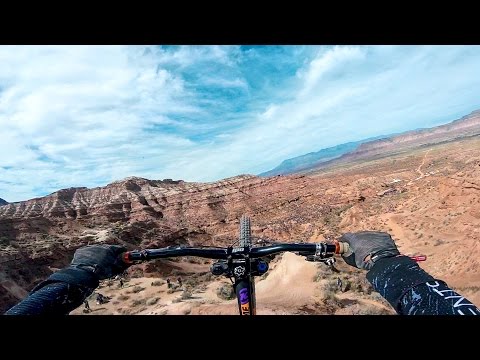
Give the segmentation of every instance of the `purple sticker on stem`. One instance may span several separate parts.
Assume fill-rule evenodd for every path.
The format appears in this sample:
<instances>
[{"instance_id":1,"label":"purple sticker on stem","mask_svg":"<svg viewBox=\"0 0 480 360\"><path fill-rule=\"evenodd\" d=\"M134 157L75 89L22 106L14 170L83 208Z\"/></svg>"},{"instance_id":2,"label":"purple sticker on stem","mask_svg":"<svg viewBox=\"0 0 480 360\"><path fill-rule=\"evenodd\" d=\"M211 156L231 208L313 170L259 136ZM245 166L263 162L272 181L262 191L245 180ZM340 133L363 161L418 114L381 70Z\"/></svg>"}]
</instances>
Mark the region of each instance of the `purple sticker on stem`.
<instances>
[{"instance_id":1,"label":"purple sticker on stem","mask_svg":"<svg viewBox=\"0 0 480 360\"><path fill-rule=\"evenodd\" d=\"M244 288L239 291L240 301L240 302L242 305L248 303L249 301L248 289L246 288Z\"/></svg>"}]
</instances>

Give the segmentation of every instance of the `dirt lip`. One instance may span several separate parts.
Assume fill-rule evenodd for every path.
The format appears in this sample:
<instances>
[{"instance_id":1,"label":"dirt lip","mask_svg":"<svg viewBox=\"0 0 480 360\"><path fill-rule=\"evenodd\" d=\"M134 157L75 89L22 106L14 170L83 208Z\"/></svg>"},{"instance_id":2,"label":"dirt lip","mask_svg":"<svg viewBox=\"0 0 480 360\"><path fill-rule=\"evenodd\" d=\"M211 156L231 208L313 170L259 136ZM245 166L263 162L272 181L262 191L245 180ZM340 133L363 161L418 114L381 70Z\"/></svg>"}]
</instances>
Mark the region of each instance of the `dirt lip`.
<instances>
[{"instance_id":1,"label":"dirt lip","mask_svg":"<svg viewBox=\"0 0 480 360\"><path fill-rule=\"evenodd\" d=\"M308 174L262 178L246 175L207 184L151 180L134 178L93 189L78 188L62 193L0 207L0 311L5 311L36 284L55 270L68 264L76 248L91 243L121 243L130 249L168 246L173 244L224 246L233 242L237 237L240 216L247 212L252 218L252 232L255 237L287 241L320 241L348 231L373 230L388 231L394 238L403 254L427 254L428 260L420 265L435 277L442 279L480 307L480 141L479 136L466 139L402 152L392 156L354 162ZM133 295L127 300L111 300L111 313L213 313L235 313L235 305L218 298L216 290L220 280L203 278L210 264L193 264L187 259L133 267L129 272L145 283L145 292L150 291L149 281L180 275L200 278L189 291L193 297L171 302L182 294L175 293L167 294L151 306L156 286L144 303L137 302L132 309ZM292 283L268 287L268 278L275 279L275 270L258 283L260 299L264 299L258 313L334 313L338 311L360 313L368 300L381 301L361 294L323 297L331 274L317 282L308 280L311 275L305 268L305 276L295 271L297 261L287 256L290 262L283 265L297 275ZM291 304L283 308L273 297L276 291L287 294L293 299L282 298L283 303ZM395 190L379 195L390 187ZM190 305L204 300L205 304Z\"/></svg>"}]
</instances>

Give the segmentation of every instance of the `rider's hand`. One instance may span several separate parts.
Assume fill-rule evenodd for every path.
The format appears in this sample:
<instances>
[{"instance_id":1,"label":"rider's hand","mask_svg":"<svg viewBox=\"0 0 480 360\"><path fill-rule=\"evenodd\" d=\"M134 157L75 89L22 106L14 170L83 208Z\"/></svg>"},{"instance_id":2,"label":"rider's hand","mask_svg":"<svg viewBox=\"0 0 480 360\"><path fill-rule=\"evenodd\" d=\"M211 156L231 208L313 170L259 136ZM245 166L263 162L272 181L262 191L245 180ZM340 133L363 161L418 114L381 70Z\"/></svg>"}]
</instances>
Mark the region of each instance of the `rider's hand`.
<instances>
[{"instance_id":1,"label":"rider's hand","mask_svg":"<svg viewBox=\"0 0 480 360\"><path fill-rule=\"evenodd\" d=\"M349 243L350 251L346 254L342 255L346 263L352 266L368 270L372 268L376 261L382 258L400 255L399 251L390 235L386 232L362 231L363 232L351 233L346 233L340 237L339 241Z\"/></svg>"},{"instance_id":2,"label":"rider's hand","mask_svg":"<svg viewBox=\"0 0 480 360\"><path fill-rule=\"evenodd\" d=\"M75 254L70 266L83 269L95 274L99 280L105 279L121 273L128 267L120 258L120 254L128 250L124 247L116 245L89 245L84 247L83 247L76 250Z\"/></svg>"}]
</instances>

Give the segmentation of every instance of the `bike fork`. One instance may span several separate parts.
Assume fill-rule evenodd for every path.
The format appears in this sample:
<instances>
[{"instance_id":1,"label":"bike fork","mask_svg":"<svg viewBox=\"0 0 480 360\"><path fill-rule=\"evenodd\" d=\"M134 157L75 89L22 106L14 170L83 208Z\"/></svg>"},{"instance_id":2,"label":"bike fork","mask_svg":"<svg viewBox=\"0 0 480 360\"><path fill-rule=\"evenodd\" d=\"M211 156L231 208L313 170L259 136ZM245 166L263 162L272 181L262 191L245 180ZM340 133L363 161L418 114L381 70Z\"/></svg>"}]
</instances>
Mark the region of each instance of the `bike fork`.
<instances>
[{"instance_id":1,"label":"bike fork","mask_svg":"<svg viewBox=\"0 0 480 360\"><path fill-rule=\"evenodd\" d=\"M247 277L242 279L236 280L234 287L239 309L240 315L256 315L255 287L254 281L253 277Z\"/></svg>"}]
</instances>

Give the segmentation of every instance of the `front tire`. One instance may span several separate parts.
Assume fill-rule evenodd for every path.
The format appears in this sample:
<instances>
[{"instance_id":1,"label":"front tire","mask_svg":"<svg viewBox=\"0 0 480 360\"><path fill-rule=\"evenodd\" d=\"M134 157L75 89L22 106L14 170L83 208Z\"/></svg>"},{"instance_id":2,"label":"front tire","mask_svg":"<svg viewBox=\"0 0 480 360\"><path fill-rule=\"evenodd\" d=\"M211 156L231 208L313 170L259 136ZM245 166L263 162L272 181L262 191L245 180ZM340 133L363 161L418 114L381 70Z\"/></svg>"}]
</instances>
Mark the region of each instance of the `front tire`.
<instances>
[{"instance_id":1,"label":"front tire","mask_svg":"<svg viewBox=\"0 0 480 360\"><path fill-rule=\"evenodd\" d=\"M242 247L251 246L251 221L249 216L243 215L240 221L240 233L239 246Z\"/></svg>"}]
</instances>

